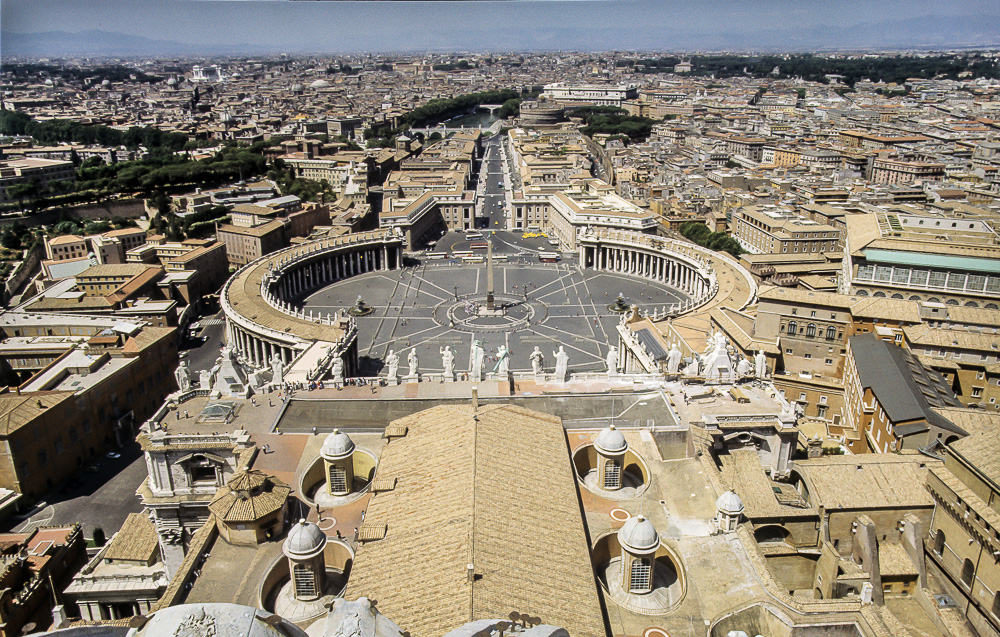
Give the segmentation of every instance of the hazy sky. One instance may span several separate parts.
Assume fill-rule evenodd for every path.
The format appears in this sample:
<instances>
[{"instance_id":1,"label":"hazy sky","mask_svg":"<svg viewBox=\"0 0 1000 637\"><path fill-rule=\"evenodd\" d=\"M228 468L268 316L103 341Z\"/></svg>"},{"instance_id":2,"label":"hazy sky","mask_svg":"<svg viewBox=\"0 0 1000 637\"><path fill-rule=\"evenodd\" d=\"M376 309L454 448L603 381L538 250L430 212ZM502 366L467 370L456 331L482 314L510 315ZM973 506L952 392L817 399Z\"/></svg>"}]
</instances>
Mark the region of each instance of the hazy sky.
<instances>
[{"instance_id":1,"label":"hazy sky","mask_svg":"<svg viewBox=\"0 0 1000 637\"><path fill-rule=\"evenodd\" d=\"M798 50L835 47L886 48L902 46L959 46L1000 44L1000 0L704 0L680 2L673 0L544 0L453 2L324 2L185 0L0 0L0 52L8 56L39 50L89 46L85 37L29 40L20 34L101 31L173 43L192 52L212 50L361 51L487 49L500 50L561 49L714 49L781 48ZM141 47L142 42L92 37L94 50Z\"/></svg>"}]
</instances>

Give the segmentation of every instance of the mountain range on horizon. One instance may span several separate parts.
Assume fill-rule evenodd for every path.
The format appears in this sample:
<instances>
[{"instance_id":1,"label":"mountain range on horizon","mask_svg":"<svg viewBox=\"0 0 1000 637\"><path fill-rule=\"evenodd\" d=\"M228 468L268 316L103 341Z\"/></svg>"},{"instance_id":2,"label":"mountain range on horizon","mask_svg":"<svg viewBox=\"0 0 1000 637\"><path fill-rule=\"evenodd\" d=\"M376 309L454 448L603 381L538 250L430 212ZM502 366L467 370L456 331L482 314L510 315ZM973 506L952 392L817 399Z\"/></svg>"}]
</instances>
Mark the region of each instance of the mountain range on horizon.
<instances>
[{"instance_id":1,"label":"mountain range on horizon","mask_svg":"<svg viewBox=\"0 0 1000 637\"><path fill-rule=\"evenodd\" d=\"M1000 14L956 17L934 17L934 30L927 30L928 17L913 17L896 21L847 26L779 27L751 32L692 32L680 26L670 29L638 26L628 30L600 25L589 27L563 27L543 25L519 25L515 28L450 30L445 27L411 33L406 43L386 36L383 41L369 33L355 32L318 42L304 36L297 40L276 36L275 41L250 43L190 42L99 30L87 30L78 32L54 31L31 33L3 32L0 41L0 53L5 57L113 57L261 54L282 52L293 54L318 53L386 52L401 53L458 51L480 52L495 51L551 51L555 50L596 51L623 50L648 51L718 51L793 52L847 50L938 50L1000 47Z\"/></svg>"}]
</instances>

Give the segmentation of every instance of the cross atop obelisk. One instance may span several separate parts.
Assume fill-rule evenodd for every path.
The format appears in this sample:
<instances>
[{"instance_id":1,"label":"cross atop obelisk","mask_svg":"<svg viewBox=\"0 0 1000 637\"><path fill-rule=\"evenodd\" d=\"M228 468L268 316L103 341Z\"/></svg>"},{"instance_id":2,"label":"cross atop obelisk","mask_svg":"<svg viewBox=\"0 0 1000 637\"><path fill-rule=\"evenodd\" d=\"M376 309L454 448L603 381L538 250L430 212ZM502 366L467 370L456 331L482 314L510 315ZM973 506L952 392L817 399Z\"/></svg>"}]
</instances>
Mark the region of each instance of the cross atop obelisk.
<instances>
[{"instance_id":1,"label":"cross atop obelisk","mask_svg":"<svg viewBox=\"0 0 1000 637\"><path fill-rule=\"evenodd\" d=\"M492 241L488 239L487 246L487 288L486 309L491 312L495 311L494 298L494 282L493 259L493 252Z\"/></svg>"}]
</instances>

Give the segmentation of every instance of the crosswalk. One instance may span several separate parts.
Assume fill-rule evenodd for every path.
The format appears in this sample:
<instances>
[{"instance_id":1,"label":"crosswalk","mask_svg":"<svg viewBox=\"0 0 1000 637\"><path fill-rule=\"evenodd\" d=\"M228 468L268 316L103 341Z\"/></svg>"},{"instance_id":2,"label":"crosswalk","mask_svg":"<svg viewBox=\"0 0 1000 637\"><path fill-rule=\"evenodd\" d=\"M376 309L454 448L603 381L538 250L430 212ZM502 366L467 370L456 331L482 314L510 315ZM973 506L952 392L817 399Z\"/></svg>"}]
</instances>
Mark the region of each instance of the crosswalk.
<instances>
[{"instance_id":1,"label":"crosswalk","mask_svg":"<svg viewBox=\"0 0 1000 637\"><path fill-rule=\"evenodd\" d=\"M224 324L224 319L220 318L214 318L201 322L204 327L207 327Z\"/></svg>"}]
</instances>

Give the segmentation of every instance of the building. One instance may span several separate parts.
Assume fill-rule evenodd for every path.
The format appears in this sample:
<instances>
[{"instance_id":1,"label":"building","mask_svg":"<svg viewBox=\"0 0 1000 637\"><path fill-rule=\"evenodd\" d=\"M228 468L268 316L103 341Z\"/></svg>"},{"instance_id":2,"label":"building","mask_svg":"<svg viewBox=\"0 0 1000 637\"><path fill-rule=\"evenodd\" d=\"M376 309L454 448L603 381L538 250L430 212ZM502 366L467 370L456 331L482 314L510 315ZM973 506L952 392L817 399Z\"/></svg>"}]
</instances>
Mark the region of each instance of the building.
<instances>
[{"instance_id":1,"label":"building","mask_svg":"<svg viewBox=\"0 0 1000 637\"><path fill-rule=\"evenodd\" d=\"M891 184L905 184L920 180L936 180L945 178L945 165L941 163L920 162L889 158L875 158L872 163L871 180L876 183Z\"/></svg>"},{"instance_id":2,"label":"building","mask_svg":"<svg viewBox=\"0 0 1000 637\"><path fill-rule=\"evenodd\" d=\"M11 197L7 191L9 187L20 184L37 184L39 189L38 194L42 194L53 182L74 182L76 178L76 170L74 164L70 161L34 158L0 160L0 204L17 201L17 197Z\"/></svg>"},{"instance_id":3,"label":"building","mask_svg":"<svg viewBox=\"0 0 1000 637\"><path fill-rule=\"evenodd\" d=\"M51 626L54 595L64 587L73 573L86 559L86 547L81 527L75 525L40 527L28 532L0 534L0 543L3 547L0 563L2 570L0 574L0 637L16 637L40 628ZM29 624L35 626L25 631Z\"/></svg>"},{"instance_id":4,"label":"building","mask_svg":"<svg viewBox=\"0 0 1000 637\"><path fill-rule=\"evenodd\" d=\"M639 207L615 193L612 187L599 180L594 179L581 182L574 187L554 194L549 197L549 205L548 224L544 225L566 249L574 250L578 248L577 237L580 232L586 229L603 229L624 230L649 234L655 233L658 223L655 214Z\"/></svg>"},{"instance_id":5,"label":"building","mask_svg":"<svg viewBox=\"0 0 1000 637\"><path fill-rule=\"evenodd\" d=\"M265 255L284 247L288 244L288 227L290 223L286 220L276 219L263 224L251 227L243 227L227 224L219 226L217 234L218 240L224 245L227 258L230 266L238 268Z\"/></svg>"},{"instance_id":6,"label":"building","mask_svg":"<svg viewBox=\"0 0 1000 637\"><path fill-rule=\"evenodd\" d=\"M927 324L903 327L903 346L916 355L923 365L940 373L949 383L961 402L966 405L975 405L995 411L1000 410L1000 337L996 329L950 324L946 326ZM993 325L1000 325L1000 312L993 317ZM993 310L977 310L985 314L994 314Z\"/></svg>"},{"instance_id":7,"label":"building","mask_svg":"<svg viewBox=\"0 0 1000 637\"><path fill-rule=\"evenodd\" d=\"M816 222L800 215L790 209L772 205L746 207L734 212L732 236L738 240L743 248L752 253L774 253L789 254L834 252L841 250L841 229L832 226Z\"/></svg>"},{"instance_id":8,"label":"building","mask_svg":"<svg viewBox=\"0 0 1000 637\"><path fill-rule=\"evenodd\" d=\"M64 313L126 316L133 320L139 320L161 327L177 326L178 304L159 286L166 273L163 267L140 264L123 264L94 265L79 273L71 279L64 280L24 303L19 309L29 313Z\"/></svg>"},{"instance_id":9,"label":"building","mask_svg":"<svg viewBox=\"0 0 1000 637\"><path fill-rule=\"evenodd\" d=\"M996 559L1000 552L1000 518L995 507L1000 495L1000 473L997 469L997 459L1000 455L996 432L1000 426L1000 417L994 414L982 414L972 410L940 409L939 413L965 428L971 435L953 441L946 446L944 466L933 468L927 478L927 485L935 504L926 547L927 569L942 581L978 635L995 637L1000 634L1000 564Z\"/></svg>"},{"instance_id":10,"label":"building","mask_svg":"<svg viewBox=\"0 0 1000 637\"><path fill-rule=\"evenodd\" d=\"M560 82L545 85L540 99L545 99L566 104L586 105L613 106L621 107L624 101L638 98L639 84L610 85L580 84L573 85Z\"/></svg>"},{"instance_id":11,"label":"building","mask_svg":"<svg viewBox=\"0 0 1000 637\"><path fill-rule=\"evenodd\" d=\"M21 313L5 313L2 330L6 337L0 349L13 352L36 346L38 341L46 341L50 346L60 339L66 348L55 359L30 359L21 367L21 376L31 374L27 380L0 393L0 442L9 452L0 456L0 486L23 494L27 500L36 500L63 481L72 478L84 467L93 463L108 450L127 444L135 435L134 422L144 420L157 410L165 397L176 385L171 371L178 363L175 329L143 326L125 323L122 319L90 321L87 317L34 316ZM48 332L47 336L15 336L32 330ZM65 337L56 335L56 330L73 334Z\"/></svg>"},{"instance_id":12,"label":"building","mask_svg":"<svg viewBox=\"0 0 1000 637\"><path fill-rule=\"evenodd\" d=\"M211 513L209 507L221 489L237 472L246 468L254 452L254 447L247 433L238 430L230 434L189 434L169 432L165 422L148 432L140 434L138 440L146 458L148 477L136 491L144 506L152 515L162 558L169 576L172 577L183 560L192 534L205 524ZM233 407L232 401L217 401L203 410L203 416L209 421L224 427Z\"/></svg>"},{"instance_id":13,"label":"building","mask_svg":"<svg viewBox=\"0 0 1000 637\"><path fill-rule=\"evenodd\" d=\"M864 334L850 337L845 365L844 382L845 425L859 433L864 432L869 450L878 453L884 453L931 447L937 444L947 444L966 435L965 431L940 415L934 408L961 406L948 384L939 374L927 369L909 352L872 334Z\"/></svg>"},{"instance_id":14,"label":"building","mask_svg":"<svg viewBox=\"0 0 1000 637\"><path fill-rule=\"evenodd\" d=\"M77 612L68 614L88 621L115 620L149 613L152 605L162 596L168 583L166 571L161 559L156 531L152 523L144 513L130 513L119 531L94 556L73 579L71 583L62 593L65 602L76 607Z\"/></svg>"},{"instance_id":15,"label":"building","mask_svg":"<svg viewBox=\"0 0 1000 637\"><path fill-rule=\"evenodd\" d=\"M844 217L847 226L844 265L840 291L861 296L882 297L1000 309L997 298L1000 293L1000 235L997 230L997 216L979 208L980 214L957 214L943 208L908 206L872 206L866 214L851 214Z\"/></svg>"}]
</instances>

